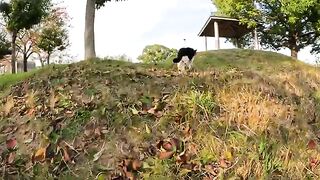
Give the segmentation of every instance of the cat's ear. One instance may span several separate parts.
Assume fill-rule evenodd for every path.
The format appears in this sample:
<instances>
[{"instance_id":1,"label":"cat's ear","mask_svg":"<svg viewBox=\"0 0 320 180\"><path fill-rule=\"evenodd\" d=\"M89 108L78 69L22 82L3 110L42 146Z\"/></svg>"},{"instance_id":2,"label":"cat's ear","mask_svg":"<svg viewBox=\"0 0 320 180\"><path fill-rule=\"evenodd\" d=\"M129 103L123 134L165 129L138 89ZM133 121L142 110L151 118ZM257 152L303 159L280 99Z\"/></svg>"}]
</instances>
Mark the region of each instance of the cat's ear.
<instances>
[{"instance_id":1,"label":"cat's ear","mask_svg":"<svg viewBox=\"0 0 320 180\"><path fill-rule=\"evenodd\" d=\"M197 49L195 49L194 51L196 54L197 50Z\"/></svg>"}]
</instances>

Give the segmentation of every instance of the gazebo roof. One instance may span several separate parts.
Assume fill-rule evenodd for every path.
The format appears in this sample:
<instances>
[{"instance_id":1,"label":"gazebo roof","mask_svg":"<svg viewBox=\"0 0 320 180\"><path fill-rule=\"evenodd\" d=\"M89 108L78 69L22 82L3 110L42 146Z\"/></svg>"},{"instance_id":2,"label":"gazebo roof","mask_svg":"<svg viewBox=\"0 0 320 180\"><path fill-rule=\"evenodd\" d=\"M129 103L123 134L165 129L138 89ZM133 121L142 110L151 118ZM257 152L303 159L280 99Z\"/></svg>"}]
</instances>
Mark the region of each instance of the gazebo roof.
<instances>
[{"instance_id":1,"label":"gazebo roof","mask_svg":"<svg viewBox=\"0 0 320 180\"><path fill-rule=\"evenodd\" d=\"M210 16L203 27L202 28L198 35L201 36L214 37L215 32L214 31L214 22L218 22L219 26L219 37L235 38L239 38L248 33L253 30L248 28L244 25L241 25L239 20L237 19L227 17L217 16Z\"/></svg>"}]
</instances>

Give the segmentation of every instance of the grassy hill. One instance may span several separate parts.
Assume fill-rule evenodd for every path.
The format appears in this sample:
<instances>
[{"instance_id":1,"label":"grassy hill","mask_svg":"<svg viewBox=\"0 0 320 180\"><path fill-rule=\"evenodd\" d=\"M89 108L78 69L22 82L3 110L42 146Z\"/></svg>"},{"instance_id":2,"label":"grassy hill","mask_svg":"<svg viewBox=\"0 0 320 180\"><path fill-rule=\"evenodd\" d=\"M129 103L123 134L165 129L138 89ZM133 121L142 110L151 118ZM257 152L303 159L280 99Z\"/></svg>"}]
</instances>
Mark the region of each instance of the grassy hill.
<instances>
[{"instance_id":1,"label":"grassy hill","mask_svg":"<svg viewBox=\"0 0 320 180\"><path fill-rule=\"evenodd\" d=\"M227 179L318 179L320 174L319 131L320 123L320 73L319 69L294 60L285 56L269 52L246 50L222 50L198 53L193 71L187 75L179 75L171 62L156 65L134 64L126 62L107 60L98 60L67 65L52 66L26 74L0 76L1 97L0 132L0 176L6 179L124 179L212 179L216 178Z\"/></svg>"}]
</instances>

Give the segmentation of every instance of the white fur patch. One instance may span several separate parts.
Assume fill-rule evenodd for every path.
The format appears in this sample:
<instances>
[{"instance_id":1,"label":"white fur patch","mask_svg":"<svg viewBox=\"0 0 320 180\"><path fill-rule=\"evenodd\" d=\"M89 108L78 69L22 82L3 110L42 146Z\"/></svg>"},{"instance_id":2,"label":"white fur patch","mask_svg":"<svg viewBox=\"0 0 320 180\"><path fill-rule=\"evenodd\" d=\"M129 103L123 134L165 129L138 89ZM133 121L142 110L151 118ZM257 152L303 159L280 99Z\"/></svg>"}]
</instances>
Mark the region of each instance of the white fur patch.
<instances>
[{"instance_id":1,"label":"white fur patch","mask_svg":"<svg viewBox=\"0 0 320 180\"><path fill-rule=\"evenodd\" d=\"M192 66L193 58L191 60L187 57L189 56L183 56L181 59L181 60L177 65L179 71L184 71L182 72L186 71L186 67L187 68L190 70Z\"/></svg>"}]
</instances>

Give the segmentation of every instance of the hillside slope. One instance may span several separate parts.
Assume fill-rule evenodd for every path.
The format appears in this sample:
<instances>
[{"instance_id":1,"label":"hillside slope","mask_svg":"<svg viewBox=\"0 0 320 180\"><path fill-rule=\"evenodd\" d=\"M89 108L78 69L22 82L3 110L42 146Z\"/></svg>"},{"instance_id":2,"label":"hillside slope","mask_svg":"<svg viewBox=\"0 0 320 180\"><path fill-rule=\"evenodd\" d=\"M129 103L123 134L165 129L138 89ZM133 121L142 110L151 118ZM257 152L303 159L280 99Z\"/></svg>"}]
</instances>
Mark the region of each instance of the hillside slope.
<instances>
[{"instance_id":1,"label":"hillside slope","mask_svg":"<svg viewBox=\"0 0 320 180\"><path fill-rule=\"evenodd\" d=\"M223 50L197 53L194 71L187 75L179 75L171 62L155 65L133 64L125 62L106 60L98 60L60 66L50 66L38 72L30 73L24 77L20 75L17 82L4 83L5 75L0 80L1 92L0 139L1 169L0 176L6 179L114 179L212 179L216 178L231 179L318 179L320 174L320 156L318 143L320 136L319 128L320 112L320 70L275 53L247 50Z\"/></svg>"}]
</instances>

